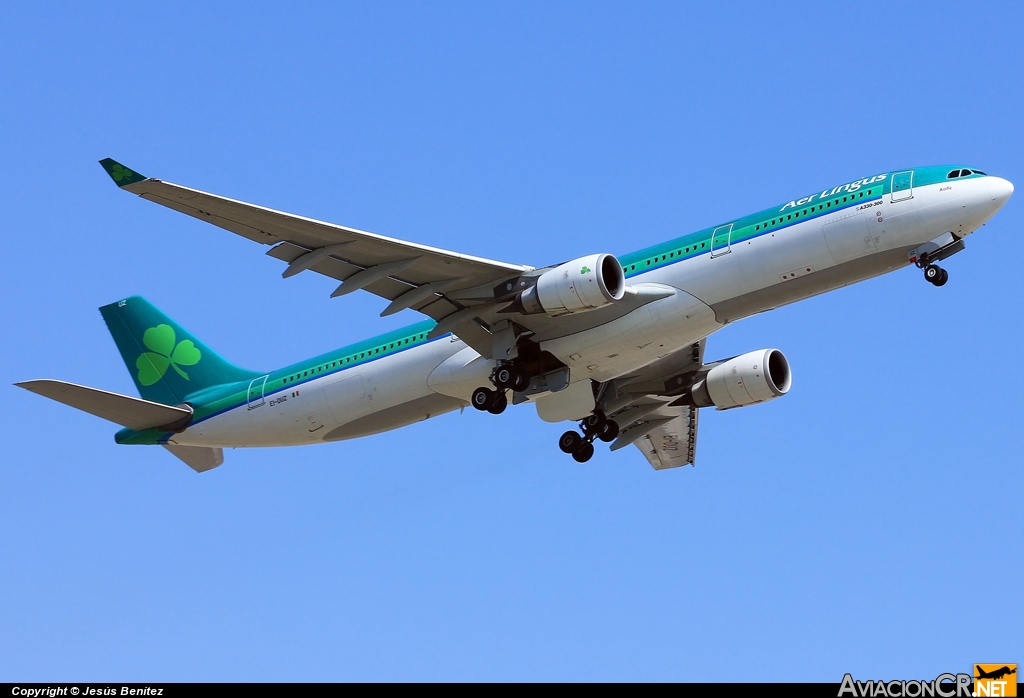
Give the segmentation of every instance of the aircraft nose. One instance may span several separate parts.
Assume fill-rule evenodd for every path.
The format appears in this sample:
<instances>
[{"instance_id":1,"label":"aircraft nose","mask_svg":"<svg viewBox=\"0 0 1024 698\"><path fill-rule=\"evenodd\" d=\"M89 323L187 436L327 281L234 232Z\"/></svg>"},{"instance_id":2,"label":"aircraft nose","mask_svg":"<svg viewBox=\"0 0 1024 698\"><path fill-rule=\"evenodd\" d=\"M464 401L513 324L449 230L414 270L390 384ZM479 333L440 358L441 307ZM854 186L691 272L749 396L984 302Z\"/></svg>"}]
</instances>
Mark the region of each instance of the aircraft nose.
<instances>
[{"instance_id":1,"label":"aircraft nose","mask_svg":"<svg viewBox=\"0 0 1024 698\"><path fill-rule=\"evenodd\" d=\"M992 200L998 208L1002 208L1007 202L1013 194L1014 190L1012 183L1005 179L998 177L989 177L989 187L992 198Z\"/></svg>"}]
</instances>

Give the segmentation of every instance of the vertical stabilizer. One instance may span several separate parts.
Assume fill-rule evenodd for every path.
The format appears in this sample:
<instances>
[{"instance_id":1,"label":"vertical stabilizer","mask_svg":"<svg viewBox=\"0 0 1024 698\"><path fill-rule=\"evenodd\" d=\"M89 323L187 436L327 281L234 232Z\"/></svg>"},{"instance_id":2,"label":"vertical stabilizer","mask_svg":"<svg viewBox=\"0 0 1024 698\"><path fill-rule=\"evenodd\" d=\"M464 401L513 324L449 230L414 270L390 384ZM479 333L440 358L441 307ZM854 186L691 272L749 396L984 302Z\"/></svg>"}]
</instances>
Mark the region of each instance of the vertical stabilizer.
<instances>
[{"instance_id":1,"label":"vertical stabilizer","mask_svg":"<svg viewBox=\"0 0 1024 698\"><path fill-rule=\"evenodd\" d=\"M212 386L253 379L261 374L242 369L226 361L206 345L141 297L134 296L100 308L101 313L141 396L146 400L171 405L183 403L186 396Z\"/></svg>"}]
</instances>

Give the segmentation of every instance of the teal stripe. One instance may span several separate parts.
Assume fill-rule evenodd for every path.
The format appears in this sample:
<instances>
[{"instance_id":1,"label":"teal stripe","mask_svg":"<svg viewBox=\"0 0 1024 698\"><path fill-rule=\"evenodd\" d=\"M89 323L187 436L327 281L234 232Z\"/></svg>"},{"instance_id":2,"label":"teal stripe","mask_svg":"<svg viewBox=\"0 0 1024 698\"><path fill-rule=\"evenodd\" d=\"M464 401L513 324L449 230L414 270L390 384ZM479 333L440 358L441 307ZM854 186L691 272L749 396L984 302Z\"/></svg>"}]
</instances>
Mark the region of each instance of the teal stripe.
<instances>
[{"instance_id":1,"label":"teal stripe","mask_svg":"<svg viewBox=\"0 0 1024 698\"><path fill-rule=\"evenodd\" d=\"M710 228L658 246L656 253L649 258L651 262L650 266L646 265L648 258L633 261L636 255L648 253L652 248L622 257L626 277L630 278L653 270L667 267L677 263L711 253L711 235L716 228ZM762 225L761 229L731 240L730 245L750 240L828 215L857 206L880 200L882 196L879 185L869 189L872 193L868 198L858 199L839 206L826 207L835 200L824 199L825 209L795 220L767 227L758 219L753 226ZM749 217L735 223L733 228L750 229ZM772 210L774 214L765 218L765 222L781 218L777 210ZM688 253L678 251L689 246L696 249ZM793 211L804 211L803 206ZM697 247L703 243L705 247ZM637 269L631 269L635 264Z\"/></svg>"}]
</instances>

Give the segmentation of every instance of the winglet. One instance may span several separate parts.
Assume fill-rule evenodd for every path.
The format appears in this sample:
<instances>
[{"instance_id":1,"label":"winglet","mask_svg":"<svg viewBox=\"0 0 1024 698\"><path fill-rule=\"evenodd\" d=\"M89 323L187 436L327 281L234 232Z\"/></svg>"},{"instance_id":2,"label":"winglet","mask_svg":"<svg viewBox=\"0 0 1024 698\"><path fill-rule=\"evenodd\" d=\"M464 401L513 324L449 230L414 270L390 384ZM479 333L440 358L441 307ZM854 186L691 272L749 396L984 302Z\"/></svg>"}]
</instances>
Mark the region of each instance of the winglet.
<instances>
[{"instance_id":1,"label":"winglet","mask_svg":"<svg viewBox=\"0 0 1024 698\"><path fill-rule=\"evenodd\" d=\"M143 175L131 170L112 159L107 158L99 161L101 165L117 185L121 187L148 179Z\"/></svg>"}]
</instances>

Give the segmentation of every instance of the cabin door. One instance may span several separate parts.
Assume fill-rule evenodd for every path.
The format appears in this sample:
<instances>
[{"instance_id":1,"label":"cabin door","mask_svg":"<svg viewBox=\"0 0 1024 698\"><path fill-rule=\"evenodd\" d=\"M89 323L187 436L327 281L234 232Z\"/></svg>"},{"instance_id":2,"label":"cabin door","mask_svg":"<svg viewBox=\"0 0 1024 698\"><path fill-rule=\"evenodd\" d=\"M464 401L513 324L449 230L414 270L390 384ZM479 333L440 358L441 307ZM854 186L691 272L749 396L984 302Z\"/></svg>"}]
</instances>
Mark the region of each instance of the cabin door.
<instances>
[{"instance_id":1,"label":"cabin door","mask_svg":"<svg viewBox=\"0 0 1024 698\"><path fill-rule=\"evenodd\" d=\"M890 195L891 202L895 202L913 198L912 187L913 171L906 171L892 174L892 183Z\"/></svg>"},{"instance_id":2,"label":"cabin door","mask_svg":"<svg viewBox=\"0 0 1024 698\"><path fill-rule=\"evenodd\" d=\"M265 386L268 376L264 376L251 380L248 390L248 409L251 410L263 405L265 401L264 396Z\"/></svg>"},{"instance_id":3,"label":"cabin door","mask_svg":"<svg viewBox=\"0 0 1024 698\"><path fill-rule=\"evenodd\" d=\"M711 242L711 257L717 257L731 252L731 235L734 224L729 224L721 226L714 229Z\"/></svg>"}]
</instances>

